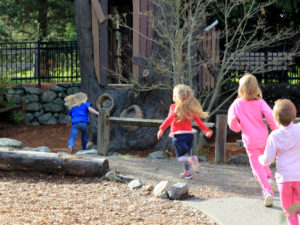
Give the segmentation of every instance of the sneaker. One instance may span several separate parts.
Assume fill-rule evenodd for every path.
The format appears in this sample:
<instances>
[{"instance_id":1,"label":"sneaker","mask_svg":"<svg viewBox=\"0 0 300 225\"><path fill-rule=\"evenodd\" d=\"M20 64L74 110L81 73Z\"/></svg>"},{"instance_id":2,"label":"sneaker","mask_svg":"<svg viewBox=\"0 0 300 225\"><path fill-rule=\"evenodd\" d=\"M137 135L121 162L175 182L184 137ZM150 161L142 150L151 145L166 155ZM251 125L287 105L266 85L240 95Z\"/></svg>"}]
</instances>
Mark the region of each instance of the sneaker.
<instances>
[{"instance_id":1,"label":"sneaker","mask_svg":"<svg viewBox=\"0 0 300 225\"><path fill-rule=\"evenodd\" d=\"M198 160L197 156L191 156L190 159L190 161L192 165L193 170L197 173L201 172L200 171L200 164Z\"/></svg>"},{"instance_id":2,"label":"sneaker","mask_svg":"<svg viewBox=\"0 0 300 225\"><path fill-rule=\"evenodd\" d=\"M269 193L267 193L264 197L264 205L265 207L269 207L273 206L273 195Z\"/></svg>"},{"instance_id":3,"label":"sneaker","mask_svg":"<svg viewBox=\"0 0 300 225\"><path fill-rule=\"evenodd\" d=\"M69 146L67 149L67 153L72 154L74 150L73 146Z\"/></svg>"},{"instance_id":4,"label":"sneaker","mask_svg":"<svg viewBox=\"0 0 300 225\"><path fill-rule=\"evenodd\" d=\"M268 178L268 182L274 192L276 191L277 192L278 191L276 182L275 181L273 178Z\"/></svg>"},{"instance_id":5,"label":"sneaker","mask_svg":"<svg viewBox=\"0 0 300 225\"><path fill-rule=\"evenodd\" d=\"M179 175L181 176L179 177L184 178L188 180L193 178L192 174L190 172L188 173L184 173L184 172Z\"/></svg>"}]
</instances>

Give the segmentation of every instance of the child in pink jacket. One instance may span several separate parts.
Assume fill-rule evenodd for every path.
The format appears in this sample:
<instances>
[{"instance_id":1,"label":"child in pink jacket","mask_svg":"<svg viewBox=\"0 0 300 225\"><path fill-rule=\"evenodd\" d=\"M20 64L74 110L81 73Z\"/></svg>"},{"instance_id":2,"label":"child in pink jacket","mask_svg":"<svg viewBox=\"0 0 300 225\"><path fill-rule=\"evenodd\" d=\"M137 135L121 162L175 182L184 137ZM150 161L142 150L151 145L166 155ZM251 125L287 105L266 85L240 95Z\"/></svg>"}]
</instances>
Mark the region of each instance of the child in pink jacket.
<instances>
[{"instance_id":1,"label":"child in pink jacket","mask_svg":"<svg viewBox=\"0 0 300 225\"><path fill-rule=\"evenodd\" d=\"M273 110L273 114L276 122L279 128L271 133L268 139L264 154L259 157L259 161L264 165L269 165L276 160L276 178L282 206L284 213L285 214L289 225L299 225L297 215L300 214L300 210L291 210L290 207L295 204L300 202L300 123L294 124L293 122L296 117L296 108L290 100L286 99L276 100Z\"/></svg>"},{"instance_id":2,"label":"child in pink jacket","mask_svg":"<svg viewBox=\"0 0 300 225\"><path fill-rule=\"evenodd\" d=\"M264 153L264 150L267 140L269 134L267 125L263 122L263 115L272 130L277 129L272 113L271 109L266 102L262 99L262 95L256 77L250 74L245 74L239 81L238 97L231 105L228 112L228 124L231 129L236 132L242 132L242 139L252 168L252 172L259 182L262 188L262 193L264 197L264 205L268 207L273 205L273 196L274 194L270 184L275 184L273 177L272 172L268 166L263 166L258 162L258 157Z\"/></svg>"}]
</instances>

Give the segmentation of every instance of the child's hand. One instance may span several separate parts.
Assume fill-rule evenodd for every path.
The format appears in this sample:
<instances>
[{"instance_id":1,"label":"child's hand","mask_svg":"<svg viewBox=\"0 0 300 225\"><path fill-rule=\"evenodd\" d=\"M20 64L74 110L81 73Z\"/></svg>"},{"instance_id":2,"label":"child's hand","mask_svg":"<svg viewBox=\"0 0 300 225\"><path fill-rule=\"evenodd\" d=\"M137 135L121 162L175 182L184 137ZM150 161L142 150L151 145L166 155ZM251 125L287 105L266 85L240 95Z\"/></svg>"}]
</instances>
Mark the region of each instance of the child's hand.
<instances>
[{"instance_id":1,"label":"child's hand","mask_svg":"<svg viewBox=\"0 0 300 225\"><path fill-rule=\"evenodd\" d=\"M209 138L213 135L213 132L214 131L210 130L206 132L205 135L208 139Z\"/></svg>"},{"instance_id":2,"label":"child's hand","mask_svg":"<svg viewBox=\"0 0 300 225\"><path fill-rule=\"evenodd\" d=\"M164 131L160 129L157 134L157 139L159 140L163 135Z\"/></svg>"}]
</instances>

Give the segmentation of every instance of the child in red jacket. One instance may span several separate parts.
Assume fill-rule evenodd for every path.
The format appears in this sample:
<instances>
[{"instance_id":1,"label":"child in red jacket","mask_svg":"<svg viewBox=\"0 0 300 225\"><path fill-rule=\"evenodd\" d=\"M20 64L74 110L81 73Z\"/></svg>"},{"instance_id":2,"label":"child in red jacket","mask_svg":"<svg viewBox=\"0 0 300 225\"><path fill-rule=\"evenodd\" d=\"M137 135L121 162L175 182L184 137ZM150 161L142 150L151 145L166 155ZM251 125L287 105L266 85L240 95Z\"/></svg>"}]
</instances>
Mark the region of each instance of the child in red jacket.
<instances>
[{"instance_id":1,"label":"child in red jacket","mask_svg":"<svg viewBox=\"0 0 300 225\"><path fill-rule=\"evenodd\" d=\"M192 175L190 172L190 164L192 164L193 170L199 173L200 167L197 156L189 156L188 154L192 148L192 144L196 130L192 128L192 119L203 132L206 137L210 138L214 132L209 129L201 119L207 117L208 113L203 111L201 106L198 100L194 96L192 89L188 85L179 84L174 87L173 92L173 100L175 104L172 104L170 107L168 116L159 128L157 135L158 140L162 137L165 130L171 125L170 137L172 138L177 159L184 162L185 168L184 172L180 174L180 177L187 179L192 179Z\"/></svg>"}]
</instances>

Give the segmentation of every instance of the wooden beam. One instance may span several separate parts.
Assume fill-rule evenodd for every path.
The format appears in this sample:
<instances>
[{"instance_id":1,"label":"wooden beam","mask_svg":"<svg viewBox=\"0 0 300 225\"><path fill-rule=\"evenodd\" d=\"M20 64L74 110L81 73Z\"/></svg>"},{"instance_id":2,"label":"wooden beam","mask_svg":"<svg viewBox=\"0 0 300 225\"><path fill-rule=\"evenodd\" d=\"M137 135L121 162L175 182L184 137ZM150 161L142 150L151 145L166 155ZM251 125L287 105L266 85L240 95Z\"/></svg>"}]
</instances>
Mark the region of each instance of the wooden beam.
<instances>
[{"instance_id":1,"label":"wooden beam","mask_svg":"<svg viewBox=\"0 0 300 225\"><path fill-rule=\"evenodd\" d=\"M139 18L140 4L140 0L133 0L133 57L138 57L140 52L140 51L139 42L140 44L139 36L139 32L140 22ZM132 78L137 81L139 76L139 65L135 64L133 64L132 67L132 73L133 77Z\"/></svg>"},{"instance_id":2,"label":"wooden beam","mask_svg":"<svg viewBox=\"0 0 300 225\"><path fill-rule=\"evenodd\" d=\"M94 67L98 83L99 85L100 83L100 54L99 37L99 31L98 22L95 13L94 7L91 7L92 21L92 27L93 45L93 53Z\"/></svg>"},{"instance_id":3,"label":"wooden beam","mask_svg":"<svg viewBox=\"0 0 300 225\"><path fill-rule=\"evenodd\" d=\"M97 16L99 22L102 23L104 22L105 18L102 8L98 0L91 0L92 9L93 7L95 11L95 16Z\"/></svg>"},{"instance_id":4,"label":"wooden beam","mask_svg":"<svg viewBox=\"0 0 300 225\"><path fill-rule=\"evenodd\" d=\"M135 126L154 127L159 127L162 123L165 120L157 119L142 119L132 118L114 117L109 117L108 119L111 124L128 125ZM204 123L209 127L213 127L214 125L214 123ZM197 125L193 123L193 127L197 127Z\"/></svg>"},{"instance_id":5,"label":"wooden beam","mask_svg":"<svg viewBox=\"0 0 300 225\"><path fill-rule=\"evenodd\" d=\"M0 150L0 170L12 171L15 170L30 171L55 174L62 174L80 176L103 176L106 172L108 170L109 166L107 159L101 158L92 158L73 155L61 155L54 153L49 153L29 151L23 151L5 148L3 146Z\"/></svg>"}]
</instances>

